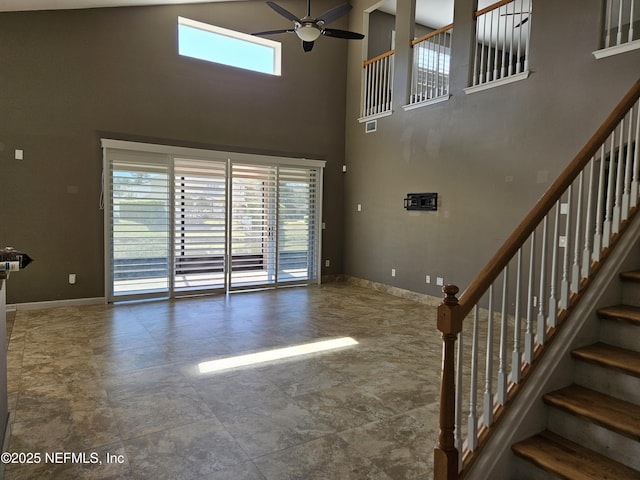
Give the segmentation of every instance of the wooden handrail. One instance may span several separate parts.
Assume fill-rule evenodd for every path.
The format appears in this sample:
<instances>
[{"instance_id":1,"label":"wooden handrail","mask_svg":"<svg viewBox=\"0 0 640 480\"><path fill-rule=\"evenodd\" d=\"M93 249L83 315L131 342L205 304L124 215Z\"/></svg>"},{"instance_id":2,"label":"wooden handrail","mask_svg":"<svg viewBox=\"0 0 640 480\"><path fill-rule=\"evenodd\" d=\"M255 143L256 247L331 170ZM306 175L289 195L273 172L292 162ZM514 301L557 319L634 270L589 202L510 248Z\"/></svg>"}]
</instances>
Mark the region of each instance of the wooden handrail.
<instances>
[{"instance_id":1,"label":"wooden handrail","mask_svg":"<svg viewBox=\"0 0 640 480\"><path fill-rule=\"evenodd\" d=\"M494 10L500 7L510 3L514 2L514 0L501 0L497 2L482 9L475 12L475 16L478 17L484 14Z\"/></svg>"},{"instance_id":2,"label":"wooden handrail","mask_svg":"<svg viewBox=\"0 0 640 480\"><path fill-rule=\"evenodd\" d=\"M433 31L426 34L416 39L410 40L410 46L412 47L419 43L445 32L453 28L454 24L452 23Z\"/></svg>"},{"instance_id":3,"label":"wooden handrail","mask_svg":"<svg viewBox=\"0 0 640 480\"><path fill-rule=\"evenodd\" d=\"M392 55L395 53L395 50L390 50L373 58L365 61L363 63L363 68L367 67L366 66L376 62Z\"/></svg>"},{"instance_id":4,"label":"wooden handrail","mask_svg":"<svg viewBox=\"0 0 640 480\"><path fill-rule=\"evenodd\" d=\"M460 313L466 316L480 299L535 229L568 188L610 135L629 110L640 97L640 78L628 92L590 139L556 180L493 257L459 298Z\"/></svg>"}]
</instances>

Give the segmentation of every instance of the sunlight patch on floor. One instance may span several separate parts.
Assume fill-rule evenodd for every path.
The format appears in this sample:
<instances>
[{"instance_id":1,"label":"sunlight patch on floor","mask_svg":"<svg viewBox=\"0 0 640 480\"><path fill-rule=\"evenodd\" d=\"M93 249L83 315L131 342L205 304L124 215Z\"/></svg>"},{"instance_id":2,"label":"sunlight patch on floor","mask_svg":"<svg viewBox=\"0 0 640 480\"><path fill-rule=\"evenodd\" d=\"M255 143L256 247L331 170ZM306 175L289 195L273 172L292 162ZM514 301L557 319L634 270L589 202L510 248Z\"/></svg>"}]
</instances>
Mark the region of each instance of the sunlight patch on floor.
<instances>
[{"instance_id":1,"label":"sunlight patch on floor","mask_svg":"<svg viewBox=\"0 0 640 480\"><path fill-rule=\"evenodd\" d=\"M271 361L289 358L336 349L343 347L357 345L357 341L350 337L343 337L334 339L314 342L299 345L242 355L202 362L198 364L198 369L201 374L221 371L244 366L259 364Z\"/></svg>"}]
</instances>

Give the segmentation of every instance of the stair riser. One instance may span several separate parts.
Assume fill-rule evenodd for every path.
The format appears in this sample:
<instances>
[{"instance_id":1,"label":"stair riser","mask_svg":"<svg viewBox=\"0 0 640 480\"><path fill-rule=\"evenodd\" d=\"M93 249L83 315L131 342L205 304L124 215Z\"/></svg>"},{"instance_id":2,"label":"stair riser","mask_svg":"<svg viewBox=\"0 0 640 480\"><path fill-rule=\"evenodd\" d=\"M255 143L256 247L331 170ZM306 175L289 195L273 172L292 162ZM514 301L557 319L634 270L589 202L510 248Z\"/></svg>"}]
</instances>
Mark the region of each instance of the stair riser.
<instances>
[{"instance_id":1,"label":"stair riser","mask_svg":"<svg viewBox=\"0 0 640 480\"><path fill-rule=\"evenodd\" d=\"M563 411L555 408L549 408L548 419L548 426L549 430L594 451L635 469L640 471L640 457L637 453L638 449L638 442Z\"/></svg>"},{"instance_id":2,"label":"stair riser","mask_svg":"<svg viewBox=\"0 0 640 480\"><path fill-rule=\"evenodd\" d=\"M623 281L621 290L622 294L622 303L626 305L636 306L640 306L640 283L636 282Z\"/></svg>"},{"instance_id":3,"label":"stair riser","mask_svg":"<svg viewBox=\"0 0 640 480\"><path fill-rule=\"evenodd\" d=\"M600 340L605 343L640 352L640 327L636 325L627 322L614 320L600 320Z\"/></svg>"},{"instance_id":4,"label":"stair riser","mask_svg":"<svg viewBox=\"0 0 640 480\"><path fill-rule=\"evenodd\" d=\"M629 402L640 405L640 378L634 377L618 371L581 361L576 361L575 370L575 383Z\"/></svg>"},{"instance_id":5,"label":"stair riser","mask_svg":"<svg viewBox=\"0 0 640 480\"><path fill-rule=\"evenodd\" d=\"M516 480L558 480L557 476L542 469L531 462L516 455L514 455L513 469L514 469L513 473L510 478Z\"/></svg>"}]
</instances>

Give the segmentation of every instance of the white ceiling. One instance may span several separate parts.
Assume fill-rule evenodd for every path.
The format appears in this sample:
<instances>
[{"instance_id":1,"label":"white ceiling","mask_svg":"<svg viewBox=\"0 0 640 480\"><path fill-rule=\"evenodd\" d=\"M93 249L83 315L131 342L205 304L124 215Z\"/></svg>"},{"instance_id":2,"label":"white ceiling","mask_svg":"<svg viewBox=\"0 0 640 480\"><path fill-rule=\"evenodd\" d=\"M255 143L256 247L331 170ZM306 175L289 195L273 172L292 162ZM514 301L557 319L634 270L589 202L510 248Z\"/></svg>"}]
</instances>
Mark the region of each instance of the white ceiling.
<instances>
[{"instance_id":1,"label":"white ceiling","mask_svg":"<svg viewBox=\"0 0 640 480\"><path fill-rule=\"evenodd\" d=\"M69 9L115 7L147 5L160 5L190 3L208 3L218 1L229 1L227 0L0 0L0 11L54 10L59 9ZM416 0L416 20L420 23L436 29L452 22L453 16L453 0ZM380 9L388 13L395 13L396 5L396 0L385 0L383 5Z\"/></svg>"},{"instance_id":2,"label":"white ceiling","mask_svg":"<svg viewBox=\"0 0 640 480\"><path fill-rule=\"evenodd\" d=\"M417 23L433 28L440 28L453 22L453 8L454 0L416 0L416 8L415 17ZM395 15L396 7L396 0L385 0L379 8L381 11Z\"/></svg>"},{"instance_id":3,"label":"white ceiling","mask_svg":"<svg viewBox=\"0 0 640 480\"><path fill-rule=\"evenodd\" d=\"M222 0L2 0L0 3L0 11L16 11L39 10L73 9L132 6L147 5L160 5L190 3L209 3Z\"/></svg>"}]
</instances>

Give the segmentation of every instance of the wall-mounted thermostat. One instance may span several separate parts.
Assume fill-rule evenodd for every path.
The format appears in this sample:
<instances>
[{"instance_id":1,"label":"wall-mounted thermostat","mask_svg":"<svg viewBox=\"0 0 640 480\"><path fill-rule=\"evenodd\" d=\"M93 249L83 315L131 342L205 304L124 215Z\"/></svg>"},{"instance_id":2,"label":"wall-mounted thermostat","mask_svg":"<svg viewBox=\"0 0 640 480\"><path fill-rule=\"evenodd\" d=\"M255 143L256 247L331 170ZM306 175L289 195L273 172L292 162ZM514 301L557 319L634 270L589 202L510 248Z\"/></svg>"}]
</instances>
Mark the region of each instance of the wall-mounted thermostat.
<instances>
[{"instance_id":1,"label":"wall-mounted thermostat","mask_svg":"<svg viewBox=\"0 0 640 480\"><path fill-rule=\"evenodd\" d=\"M414 210L437 211L437 205L438 193L409 193L404 200L404 208L407 210Z\"/></svg>"}]
</instances>

